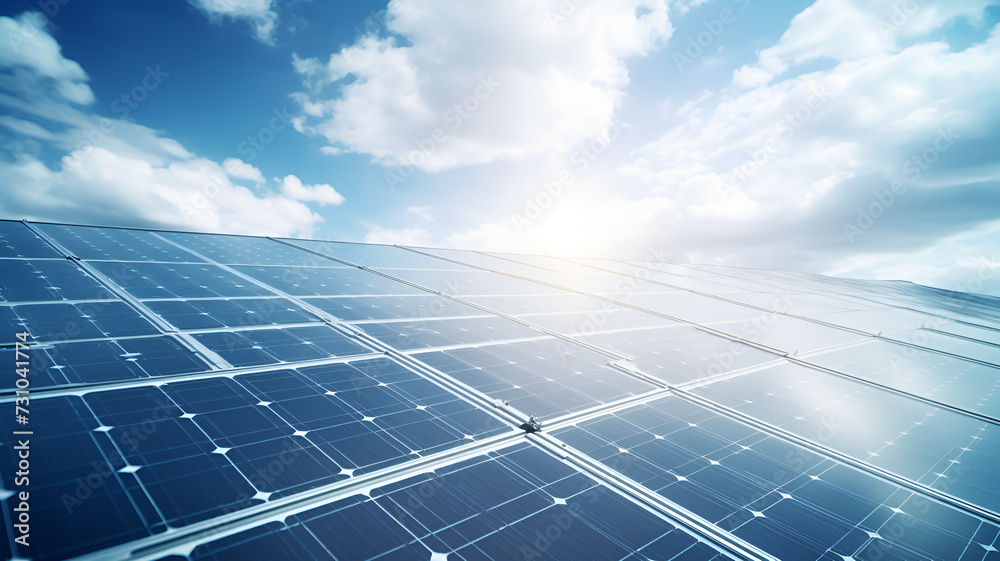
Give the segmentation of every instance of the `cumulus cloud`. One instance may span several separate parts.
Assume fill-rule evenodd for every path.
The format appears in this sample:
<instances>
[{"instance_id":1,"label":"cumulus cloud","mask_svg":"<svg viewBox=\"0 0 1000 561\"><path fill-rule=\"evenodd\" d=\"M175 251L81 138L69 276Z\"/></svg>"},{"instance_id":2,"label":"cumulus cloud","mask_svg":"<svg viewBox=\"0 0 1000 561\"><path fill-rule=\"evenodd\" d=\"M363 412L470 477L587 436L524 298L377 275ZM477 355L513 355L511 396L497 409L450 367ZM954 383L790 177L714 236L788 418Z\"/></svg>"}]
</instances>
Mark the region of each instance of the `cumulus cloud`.
<instances>
[{"instance_id":1,"label":"cumulus cloud","mask_svg":"<svg viewBox=\"0 0 1000 561\"><path fill-rule=\"evenodd\" d=\"M294 200L316 202L322 206L331 205L339 205L346 201L344 197L328 184L304 185L299 178L294 175L288 175L280 181L280 191L287 197Z\"/></svg>"},{"instance_id":2,"label":"cumulus cloud","mask_svg":"<svg viewBox=\"0 0 1000 561\"><path fill-rule=\"evenodd\" d=\"M891 8L878 3L863 8L846 1L821 0L798 15L775 47L761 51L755 70L763 72L760 80L743 70L734 74L733 87L698 98L677 112L681 122L657 140L635 151L633 160L620 170L642 180L650 189L685 207L684 213L660 212L641 231L640 240L683 239L691 260L706 262L719 255L729 263L925 281L941 286L955 282L955 260L976 263L991 256L997 237L968 236L968 232L998 227L1000 172L994 147L1000 145L1000 77L985 70L1000 65L1000 29L994 28L982 42L959 50L940 40L913 41L906 48L881 42L880 19L891 23ZM951 8L924 6L907 22L898 17L895 33L924 34L957 17L979 18L983 3L968 2ZM797 74L787 70L822 56L836 61L830 69ZM852 46L846 46L848 28L856 29Z\"/></svg>"},{"instance_id":3,"label":"cumulus cloud","mask_svg":"<svg viewBox=\"0 0 1000 561\"><path fill-rule=\"evenodd\" d=\"M264 44L273 44L273 35L278 17L273 8L274 0L188 0L190 4L198 8L211 18L224 18L247 21L253 28L256 38Z\"/></svg>"},{"instance_id":4,"label":"cumulus cloud","mask_svg":"<svg viewBox=\"0 0 1000 561\"><path fill-rule=\"evenodd\" d=\"M302 75L307 90L296 94L303 113L295 122L299 131L325 137L330 143L329 154L344 151L369 154L386 166L407 166L432 171L508 158L523 158L549 150L568 151L576 141L604 134L630 83L626 60L644 55L664 42L672 33L666 0L630 0L619 3L512 0L491 0L472 4L435 0L394 0L388 5L387 36L365 35L354 44L332 54L327 60L294 58L294 67Z\"/></svg>"},{"instance_id":5,"label":"cumulus cloud","mask_svg":"<svg viewBox=\"0 0 1000 561\"><path fill-rule=\"evenodd\" d=\"M88 84L89 77L79 64L62 56L60 44L47 32L47 18L36 12L26 12L16 18L0 17L0 36L4 36L6 44L0 51L0 66L14 72L26 70L39 79L49 82L60 97L73 103L84 105L94 101L94 95Z\"/></svg>"},{"instance_id":6,"label":"cumulus cloud","mask_svg":"<svg viewBox=\"0 0 1000 561\"><path fill-rule=\"evenodd\" d=\"M223 167L230 178L247 180L259 185L265 183L263 175L259 169L245 162L238 158L227 158L222 162Z\"/></svg>"},{"instance_id":7,"label":"cumulus cloud","mask_svg":"<svg viewBox=\"0 0 1000 561\"><path fill-rule=\"evenodd\" d=\"M995 248L1000 240L1000 152L1000 77L988 69L1000 67L1000 28L992 29L980 42L957 48L934 36L882 48L860 46L856 52L838 50L843 22L876 22L890 19L892 9L836 4L846 11L827 23L808 14L835 4L821 0L795 19L779 43L805 38L804 29L818 33L798 50L762 52L761 60L779 60L782 67L766 63L767 78L751 84L736 76L730 86L701 94L672 112L672 125L655 140L638 147L619 166L614 188L595 189L583 196L564 195L538 216L518 226L509 219L496 219L445 237L447 245L471 248L612 255L645 254L645 248L662 248L680 260L886 278L904 278L941 286L957 287L983 264L997 262ZM911 15L912 30L898 26L895 33L917 36L958 17L958 9L928 9ZM828 69L805 72L789 70L821 56L833 60ZM625 198L620 187L638 180L646 192ZM975 21L979 14L967 3L961 11ZM793 52L813 53L800 59Z\"/></svg>"},{"instance_id":8,"label":"cumulus cloud","mask_svg":"<svg viewBox=\"0 0 1000 561\"><path fill-rule=\"evenodd\" d=\"M63 57L57 41L43 28L33 27L18 48L0 49L0 71L15 75L17 80L0 80L0 106L9 114L0 119L0 127L15 132L5 147L5 156L0 159L0 171L7 195L0 202L0 211L5 217L70 222L241 233L308 236L323 219L300 200L278 193L257 194L232 180L246 180L259 186L265 182L259 169L234 157L221 164L189 152L183 145L159 132L130 121L103 117L86 106L93 101L86 72L75 62ZM26 13L16 19L0 17L0 29L24 31L34 17ZM309 195L329 202L334 197L319 185L314 189L304 187ZM43 161L42 150L64 154L51 161Z\"/></svg>"},{"instance_id":9,"label":"cumulus cloud","mask_svg":"<svg viewBox=\"0 0 1000 561\"><path fill-rule=\"evenodd\" d=\"M205 158L194 158L157 166L145 160L126 156L95 146L82 153L70 153L54 171L30 156L24 156L17 162L0 164L8 188L19 195L1 204L4 215L67 222L82 222L113 225L153 226L235 233L281 235L308 234L321 219L305 205L281 196L258 197L248 189L230 182L222 166Z\"/></svg>"},{"instance_id":10,"label":"cumulus cloud","mask_svg":"<svg viewBox=\"0 0 1000 561\"><path fill-rule=\"evenodd\" d=\"M991 4L990 0L976 0L943 3L899 2L894 0L819 0L793 18L789 27L776 44L760 52L756 64L743 66L734 72L733 82L736 86L750 88L763 86L793 67L824 58L840 61L855 60L879 53L897 51L897 38L915 36L929 32L957 18L979 20L986 6Z\"/></svg>"}]
</instances>

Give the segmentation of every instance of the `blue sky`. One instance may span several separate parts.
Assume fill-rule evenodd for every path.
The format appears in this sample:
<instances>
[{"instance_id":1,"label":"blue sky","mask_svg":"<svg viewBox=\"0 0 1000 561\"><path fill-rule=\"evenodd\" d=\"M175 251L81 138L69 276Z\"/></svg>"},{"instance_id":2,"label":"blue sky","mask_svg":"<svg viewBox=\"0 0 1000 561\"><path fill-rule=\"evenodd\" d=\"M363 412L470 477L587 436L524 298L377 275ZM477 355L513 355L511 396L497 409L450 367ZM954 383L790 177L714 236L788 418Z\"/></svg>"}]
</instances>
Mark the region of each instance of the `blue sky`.
<instances>
[{"instance_id":1,"label":"blue sky","mask_svg":"<svg viewBox=\"0 0 1000 561\"><path fill-rule=\"evenodd\" d=\"M69 222L546 253L632 256L664 251L673 261L723 264L906 280L949 288L1000 294L1000 6L986 1L844 0L765 2L758 0L549 0L338 2L295 0L171 0L163 2L8 0L0 9L0 217Z\"/></svg>"}]
</instances>

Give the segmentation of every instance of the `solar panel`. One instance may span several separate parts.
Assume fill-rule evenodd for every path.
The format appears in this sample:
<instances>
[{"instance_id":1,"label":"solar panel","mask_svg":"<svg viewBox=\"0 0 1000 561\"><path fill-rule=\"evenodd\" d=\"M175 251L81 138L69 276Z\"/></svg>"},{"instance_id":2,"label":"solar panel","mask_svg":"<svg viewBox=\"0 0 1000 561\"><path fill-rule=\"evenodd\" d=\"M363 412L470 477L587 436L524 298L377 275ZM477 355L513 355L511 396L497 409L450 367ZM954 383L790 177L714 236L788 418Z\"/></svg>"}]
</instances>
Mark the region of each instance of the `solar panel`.
<instances>
[{"instance_id":1,"label":"solar panel","mask_svg":"<svg viewBox=\"0 0 1000 561\"><path fill-rule=\"evenodd\" d=\"M162 237L218 263L226 264L277 265L305 267L334 267L343 266L333 261L289 247L265 238L242 236L224 235L193 234L170 232L163 232Z\"/></svg>"},{"instance_id":2,"label":"solar panel","mask_svg":"<svg viewBox=\"0 0 1000 561\"><path fill-rule=\"evenodd\" d=\"M369 296L347 297L305 297L304 301L344 321L357 322L373 320L439 318L446 318L462 316L470 317L474 316L487 317L489 313L470 305L452 300L444 296L424 294L414 294L403 296Z\"/></svg>"},{"instance_id":3,"label":"solar panel","mask_svg":"<svg viewBox=\"0 0 1000 561\"><path fill-rule=\"evenodd\" d=\"M806 362L830 369L878 384L891 387L905 393L969 411L979 412L996 418L1000 417L1000 400L993 399L1000 387L1000 371L997 367L922 348L903 345L883 340L872 340L859 345L830 351L805 358Z\"/></svg>"},{"instance_id":4,"label":"solar panel","mask_svg":"<svg viewBox=\"0 0 1000 561\"><path fill-rule=\"evenodd\" d=\"M848 558L867 559L881 550L890 550L905 558L959 559L966 550L981 551L992 544L975 541L983 525L994 536L1000 527L953 508L935 502L871 474L844 465L802 447L771 436L672 395L552 432L553 436L628 477L635 482L736 535L780 559L819 559L831 552Z\"/></svg>"},{"instance_id":5,"label":"solar panel","mask_svg":"<svg viewBox=\"0 0 1000 561\"><path fill-rule=\"evenodd\" d=\"M22 223L10 221L0 221L0 258L60 258L60 254L47 244Z\"/></svg>"},{"instance_id":6,"label":"solar panel","mask_svg":"<svg viewBox=\"0 0 1000 561\"><path fill-rule=\"evenodd\" d=\"M423 294L420 290L402 283L396 282L362 270L347 268L290 267L263 267L239 266L234 269L275 288L296 296L390 295Z\"/></svg>"},{"instance_id":7,"label":"solar panel","mask_svg":"<svg viewBox=\"0 0 1000 561\"><path fill-rule=\"evenodd\" d=\"M51 343L40 343L34 346L30 355L31 386L52 386L83 385L114 381L166 376L196 372L208 369L208 362L176 338L165 334L151 337L88 340ZM5 360L12 364L17 362L16 347L11 346L0 350Z\"/></svg>"},{"instance_id":8,"label":"solar panel","mask_svg":"<svg viewBox=\"0 0 1000 561\"><path fill-rule=\"evenodd\" d=\"M292 239L284 239L287 243L297 246L345 261L357 266L379 269L432 269L455 270L470 270L467 266L432 257L420 252L411 251L401 247L328 241Z\"/></svg>"},{"instance_id":9,"label":"solar panel","mask_svg":"<svg viewBox=\"0 0 1000 561\"><path fill-rule=\"evenodd\" d=\"M24 331L30 332L36 341L56 341L68 338L79 339L147 335L158 334L156 327L132 308L120 301L91 301L72 304L68 303L47 303L0 306L0 326L5 327L4 332L13 333Z\"/></svg>"},{"instance_id":10,"label":"solar panel","mask_svg":"<svg viewBox=\"0 0 1000 561\"><path fill-rule=\"evenodd\" d=\"M295 559L407 559L418 560L450 558L472 560L545 557L564 560L642 558L706 560L724 558L722 553L673 525L618 495L605 486L525 443L466 460L426 475L414 477L291 516L267 526L253 528L195 549L189 559L247 559L262 549L280 558L294 551Z\"/></svg>"},{"instance_id":11,"label":"solar panel","mask_svg":"<svg viewBox=\"0 0 1000 561\"><path fill-rule=\"evenodd\" d=\"M426 352L414 355L420 361L498 400L508 402L520 411L543 418L565 413L582 410L629 396L655 390L656 386L633 377L609 366L613 359L605 355L552 338L545 338L537 340Z\"/></svg>"},{"instance_id":12,"label":"solar panel","mask_svg":"<svg viewBox=\"0 0 1000 561\"><path fill-rule=\"evenodd\" d=\"M190 252L169 243L152 231L104 228L50 224L41 224L36 226L39 232L47 236L64 248L74 257L90 260L171 262L204 262Z\"/></svg>"},{"instance_id":13,"label":"solar panel","mask_svg":"<svg viewBox=\"0 0 1000 561\"><path fill-rule=\"evenodd\" d=\"M1000 509L1000 494L989 482L996 451L1000 449L1000 429L997 425L855 381L795 364L783 364L736 377L718 381L694 389L693 393L814 442L914 481L936 488L943 489L971 503L977 503L995 511Z\"/></svg>"},{"instance_id":14,"label":"solar panel","mask_svg":"<svg viewBox=\"0 0 1000 561\"><path fill-rule=\"evenodd\" d=\"M193 333L192 337L220 356L233 366L238 367L309 361L330 358L368 354L376 352L353 339L346 334L324 325L289 327L277 329L252 329L230 330Z\"/></svg>"},{"instance_id":15,"label":"solar panel","mask_svg":"<svg viewBox=\"0 0 1000 561\"><path fill-rule=\"evenodd\" d=\"M66 300L100 300L114 298L113 294L73 263L66 261L31 261L4 259L0 263L3 267L3 275L0 279L0 300L7 302L16 302L21 303Z\"/></svg>"},{"instance_id":16,"label":"solar panel","mask_svg":"<svg viewBox=\"0 0 1000 561\"><path fill-rule=\"evenodd\" d=\"M191 298L270 296L274 295L273 291L253 283L218 266L198 264L94 262L94 267L100 272L109 277L119 286L135 297L141 299Z\"/></svg>"},{"instance_id":17,"label":"solar panel","mask_svg":"<svg viewBox=\"0 0 1000 561\"><path fill-rule=\"evenodd\" d=\"M672 326L579 336L582 341L623 354L632 358L637 368L649 375L670 384L680 384L703 379L767 363L779 359L779 354L749 346L742 342L714 335L686 325Z\"/></svg>"},{"instance_id":18,"label":"solar panel","mask_svg":"<svg viewBox=\"0 0 1000 561\"><path fill-rule=\"evenodd\" d=\"M321 321L320 319L292 301L284 298L236 298L226 299L173 300L145 302L147 306L155 313L179 329L206 329L226 327L234 328L248 326L279 324L295 324Z\"/></svg>"},{"instance_id":19,"label":"solar panel","mask_svg":"<svg viewBox=\"0 0 1000 561\"><path fill-rule=\"evenodd\" d=\"M994 560L1000 548L1000 412L995 401L1000 382L1000 312L995 299L897 283L713 266L492 253L318 241L0 221L0 324L9 334L0 351L12 373L0 391L2 536L8 558L50 560L408 559L426 561L501 559L628 560L805 559L819 561L902 559Z\"/></svg>"}]
</instances>

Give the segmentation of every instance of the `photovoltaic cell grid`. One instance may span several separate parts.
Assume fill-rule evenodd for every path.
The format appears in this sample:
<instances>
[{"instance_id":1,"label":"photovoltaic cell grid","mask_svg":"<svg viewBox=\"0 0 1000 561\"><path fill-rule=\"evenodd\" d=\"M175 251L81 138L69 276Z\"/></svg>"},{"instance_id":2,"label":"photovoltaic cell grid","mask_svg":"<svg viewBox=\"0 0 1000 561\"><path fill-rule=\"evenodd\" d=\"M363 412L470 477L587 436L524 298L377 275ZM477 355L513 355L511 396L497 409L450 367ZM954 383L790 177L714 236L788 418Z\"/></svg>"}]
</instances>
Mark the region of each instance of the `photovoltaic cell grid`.
<instances>
[{"instance_id":1,"label":"photovoltaic cell grid","mask_svg":"<svg viewBox=\"0 0 1000 561\"><path fill-rule=\"evenodd\" d=\"M1000 427L962 414L828 373L793 364L783 364L745 375L718 381L693 389L694 393L759 420L908 478L951 493L967 501L1000 511L1000 493L995 484L995 467L1000 460Z\"/></svg>"},{"instance_id":2,"label":"photovoltaic cell grid","mask_svg":"<svg viewBox=\"0 0 1000 561\"><path fill-rule=\"evenodd\" d=\"M513 429L423 377L386 358L287 370L279 370L92 392L79 396L38 398L32 401L34 414L43 420L31 442L40 455L31 465L40 509L35 551L41 558L61 558L226 514L289 495ZM4 488L15 489L16 457L4 456ZM4 417L5 435L19 427Z\"/></svg>"},{"instance_id":3,"label":"photovoltaic cell grid","mask_svg":"<svg viewBox=\"0 0 1000 561\"><path fill-rule=\"evenodd\" d=\"M530 444L522 443L458 463L291 516L196 548L187 559L240 560L249 558L340 559L450 559L470 561L516 558L548 558L568 561L614 559L710 560L725 558L720 552L664 519L645 510Z\"/></svg>"},{"instance_id":4,"label":"photovoltaic cell grid","mask_svg":"<svg viewBox=\"0 0 1000 561\"><path fill-rule=\"evenodd\" d=\"M1000 526L951 509L884 480L849 467L672 396L555 431L554 436L651 490L781 559L831 559L831 553L844 558L869 559L887 551L901 559L983 559L995 544Z\"/></svg>"},{"instance_id":5,"label":"photovoltaic cell grid","mask_svg":"<svg viewBox=\"0 0 1000 561\"><path fill-rule=\"evenodd\" d=\"M552 257L0 221L0 322L10 333L30 331L32 546L15 543L18 457L13 436L4 437L0 466L8 556L30 559L481 559L889 559L996 559L998 555L1000 436L994 399L999 378L1000 318L995 299L900 284L662 262ZM0 418L7 436L21 428L11 414ZM9 364L17 359L13 338L0 347ZM13 411L13 385L0 398Z\"/></svg>"}]
</instances>

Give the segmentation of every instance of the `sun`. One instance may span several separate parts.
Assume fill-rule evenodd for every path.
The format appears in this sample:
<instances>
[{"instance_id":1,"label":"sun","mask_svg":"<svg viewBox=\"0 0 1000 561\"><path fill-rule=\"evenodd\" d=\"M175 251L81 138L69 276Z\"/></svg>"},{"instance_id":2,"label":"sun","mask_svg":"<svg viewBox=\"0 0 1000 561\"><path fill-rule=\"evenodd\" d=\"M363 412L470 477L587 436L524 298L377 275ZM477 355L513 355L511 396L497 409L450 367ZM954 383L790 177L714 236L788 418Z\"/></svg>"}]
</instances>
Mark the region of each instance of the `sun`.
<instances>
[{"instance_id":1,"label":"sun","mask_svg":"<svg viewBox=\"0 0 1000 561\"><path fill-rule=\"evenodd\" d=\"M547 254L568 256L573 255L579 255L587 249L591 241L593 224L592 213L587 209L581 206L573 206L554 209L539 231L540 239L538 240L540 248Z\"/></svg>"}]
</instances>

